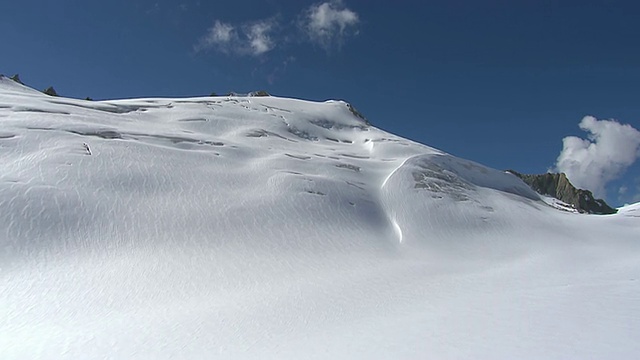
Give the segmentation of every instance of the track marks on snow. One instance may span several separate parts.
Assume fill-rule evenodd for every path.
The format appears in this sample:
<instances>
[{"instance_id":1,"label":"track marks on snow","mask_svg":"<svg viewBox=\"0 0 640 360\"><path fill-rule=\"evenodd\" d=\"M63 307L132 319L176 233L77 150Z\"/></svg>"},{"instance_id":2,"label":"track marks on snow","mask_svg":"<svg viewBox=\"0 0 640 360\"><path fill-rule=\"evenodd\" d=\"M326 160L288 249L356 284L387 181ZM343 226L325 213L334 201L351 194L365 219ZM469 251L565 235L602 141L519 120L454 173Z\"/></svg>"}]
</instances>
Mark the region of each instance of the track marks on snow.
<instances>
[{"instance_id":1,"label":"track marks on snow","mask_svg":"<svg viewBox=\"0 0 640 360\"><path fill-rule=\"evenodd\" d=\"M310 160L311 158L310 156L302 155L296 155L287 153L283 154L288 157L293 158L299 160Z\"/></svg>"},{"instance_id":2,"label":"track marks on snow","mask_svg":"<svg viewBox=\"0 0 640 360\"><path fill-rule=\"evenodd\" d=\"M17 135L14 134L0 133L0 140L5 140L15 138Z\"/></svg>"}]
</instances>

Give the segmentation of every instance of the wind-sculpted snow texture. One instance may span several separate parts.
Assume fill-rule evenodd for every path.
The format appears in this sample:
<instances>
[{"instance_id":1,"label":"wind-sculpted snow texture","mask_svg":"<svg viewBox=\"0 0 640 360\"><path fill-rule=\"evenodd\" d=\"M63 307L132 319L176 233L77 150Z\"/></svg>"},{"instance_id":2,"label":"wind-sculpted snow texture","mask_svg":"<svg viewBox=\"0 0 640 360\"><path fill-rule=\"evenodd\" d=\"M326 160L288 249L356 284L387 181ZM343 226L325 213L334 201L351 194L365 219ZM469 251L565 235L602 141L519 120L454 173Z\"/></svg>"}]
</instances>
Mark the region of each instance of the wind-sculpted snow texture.
<instances>
[{"instance_id":1,"label":"wind-sculpted snow texture","mask_svg":"<svg viewBox=\"0 0 640 360\"><path fill-rule=\"evenodd\" d=\"M379 130L353 114L342 101L312 102L272 97L213 97L174 99L142 99L93 102L47 96L2 77L0 84L0 355L4 359L390 359L639 358L640 352L640 217L635 204L612 216L591 216L560 211L548 205L516 177Z\"/></svg>"}]
</instances>

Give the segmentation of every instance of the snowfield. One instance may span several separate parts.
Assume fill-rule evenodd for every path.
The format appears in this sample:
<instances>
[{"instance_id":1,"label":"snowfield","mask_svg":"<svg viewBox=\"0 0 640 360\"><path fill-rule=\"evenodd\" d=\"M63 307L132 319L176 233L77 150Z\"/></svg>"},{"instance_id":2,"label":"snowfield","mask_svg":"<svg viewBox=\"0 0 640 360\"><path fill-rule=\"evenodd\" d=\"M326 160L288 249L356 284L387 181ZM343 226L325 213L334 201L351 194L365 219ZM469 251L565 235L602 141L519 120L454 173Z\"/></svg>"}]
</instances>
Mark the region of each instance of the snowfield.
<instances>
[{"instance_id":1,"label":"snowfield","mask_svg":"<svg viewBox=\"0 0 640 360\"><path fill-rule=\"evenodd\" d=\"M516 177L379 130L357 116L344 101L313 102L273 97L217 97L88 101L47 96L3 77L0 81L0 355L1 359L636 359L640 356L640 208L637 203L608 216L585 215L558 210L544 201Z\"/></svg>"}]
</instances>

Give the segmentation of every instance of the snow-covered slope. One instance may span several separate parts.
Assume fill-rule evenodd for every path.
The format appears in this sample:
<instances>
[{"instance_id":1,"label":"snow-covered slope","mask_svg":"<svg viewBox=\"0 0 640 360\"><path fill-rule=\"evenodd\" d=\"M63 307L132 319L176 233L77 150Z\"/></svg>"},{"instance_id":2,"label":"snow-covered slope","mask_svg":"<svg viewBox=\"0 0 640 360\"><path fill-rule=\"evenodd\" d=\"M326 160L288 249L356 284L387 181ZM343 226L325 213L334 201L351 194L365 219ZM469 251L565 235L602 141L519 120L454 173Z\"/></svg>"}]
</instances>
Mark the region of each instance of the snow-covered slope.
<instances>
[{"instance_id":1,"label":"snow-covered slope","mask_svg":"<svg viewBox=\"0 0 640 360\"><path fill-rule=\"evenodd\" d=\"M3 359L178 358L255 359L594 358L638 358L640 346L640 222L633 207L612 216L592 216L562 212L549 206L516 177L401 138L368 125L342 101L313 102L271 97L217 97L170 99L141 99L93 102L47 96L1 77L0 88L0 347Z\"/></svg>"},{"instance_id":2,"label":"snow-covered slope","mask_svg":"<svg viewBox=\"0 0 640 360\"><path fill-rule=\"evenodd\" d=\"M627 205L620 208L618 210L619 213L624 216L639 217L640 217L640 203L634 203L636 204Z\"/></svg>"}]
</instances>

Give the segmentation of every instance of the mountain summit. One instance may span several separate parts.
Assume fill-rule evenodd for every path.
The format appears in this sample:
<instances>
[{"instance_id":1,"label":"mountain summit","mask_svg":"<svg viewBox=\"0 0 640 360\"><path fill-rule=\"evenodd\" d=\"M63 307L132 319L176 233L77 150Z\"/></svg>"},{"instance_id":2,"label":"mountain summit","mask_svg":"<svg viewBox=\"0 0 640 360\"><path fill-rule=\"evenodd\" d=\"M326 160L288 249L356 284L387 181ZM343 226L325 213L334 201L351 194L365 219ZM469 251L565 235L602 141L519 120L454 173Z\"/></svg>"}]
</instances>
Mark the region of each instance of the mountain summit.
<instances>
[{"instance_id":1,"label":"mountain summit","mask_svg":"<svg viewBox=\"0 0 640 360\"><path fill-rule=\"evenodd\" d=\"M639 354L640 312L636 295L640 292L640 225L637 206L624 208L617 214L597 217L554 210L520 178L406 139L371 126L348 102L331 100L316 102L270 96L258 97L237 96L89 101L50 96L0 77L0 289L0 347L3 359L167 359L171 358L262 359L297 359L552 358L635 358Z\"/></svg>"}]
</instances>

